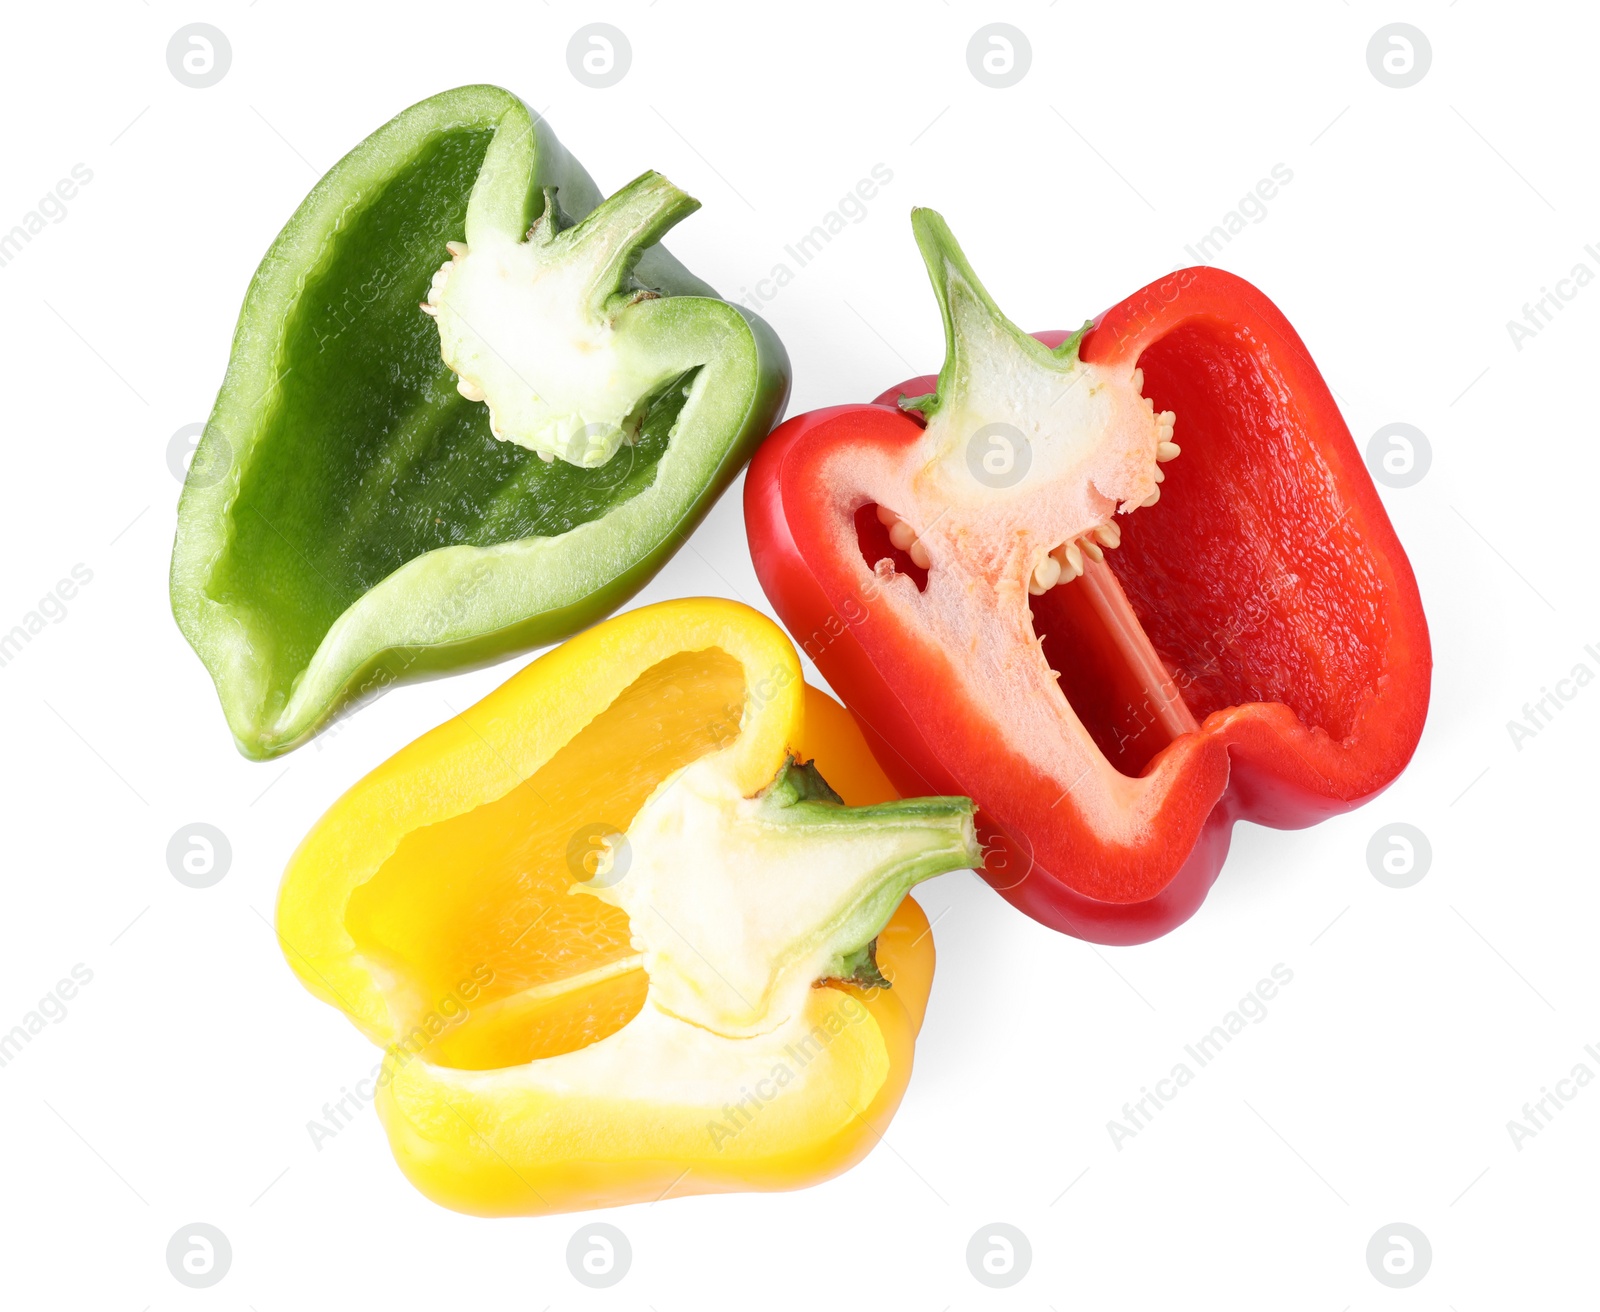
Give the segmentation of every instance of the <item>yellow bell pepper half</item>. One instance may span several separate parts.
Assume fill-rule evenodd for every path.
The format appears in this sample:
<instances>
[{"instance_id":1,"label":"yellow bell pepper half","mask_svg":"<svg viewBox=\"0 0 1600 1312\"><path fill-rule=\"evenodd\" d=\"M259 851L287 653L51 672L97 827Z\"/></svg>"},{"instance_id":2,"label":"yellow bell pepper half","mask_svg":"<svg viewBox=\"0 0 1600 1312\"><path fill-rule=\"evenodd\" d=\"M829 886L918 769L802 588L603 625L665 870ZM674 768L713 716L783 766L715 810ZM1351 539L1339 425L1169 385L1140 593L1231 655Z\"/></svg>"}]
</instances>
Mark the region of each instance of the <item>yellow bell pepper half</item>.
<instances>
[{"instance_id":1,"label":"yellow bell pepper half","mask_svg":"<svg viewBox=\"0 0 1600 1312\"><path fill-rule=\"evenodd\" d=\"M905 891L920 878L982 863L967 798L898 799L847 712L804 682L796 652L782 632L758 612L725 600L668 601L607 620L532 663L479 703L405 748L343 795L292 857L279 895L278 930L287 959L309 990L340 1009L386 1053L376 1101L401 1169L423 1193L443 1205L478 1215L532 1215L716 1191L797 1188L845 1170L879 1140L906 1087L935 961L927 920Z\"/></svg>"}]
</instances>

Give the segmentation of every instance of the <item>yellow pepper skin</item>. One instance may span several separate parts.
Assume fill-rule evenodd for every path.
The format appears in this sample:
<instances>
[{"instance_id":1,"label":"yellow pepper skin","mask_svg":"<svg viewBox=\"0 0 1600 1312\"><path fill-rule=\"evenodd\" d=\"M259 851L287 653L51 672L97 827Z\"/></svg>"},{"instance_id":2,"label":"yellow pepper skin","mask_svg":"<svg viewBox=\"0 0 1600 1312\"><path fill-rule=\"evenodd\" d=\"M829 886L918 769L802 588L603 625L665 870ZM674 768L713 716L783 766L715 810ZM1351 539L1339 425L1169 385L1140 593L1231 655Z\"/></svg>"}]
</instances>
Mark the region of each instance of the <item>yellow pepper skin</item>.
<instances>
[{"instance_id":1,"label":"yellow pepper skin","mask_svg":"<svg viewBox=\"0 0 1600 1312\"><path fill-rule=\"evenodd\" d=\"M765 616L729 600L686 599L638 609L593 627L528 666L481 702L409 745L354 786L321 819L292 858L281 886L277 928L288 961L310 991L339 1008L386 1053L376 1101L399 1166L420 1191L443 1206L482 1216L537 1215L709 1192L798 1188L833 1176L860 1160L884 1132L907 1086L935 961L927 918L902 889L927 874L982 862L965 798L899 802L846 710L804 682L794 647ZM826 829L829 854L897 845L900 883L863 875L886 898L855 949L876 931L876 967L891 989L828 978L787 993L794 1007L746 1033L666 1011L641 963L651 936L605 897L606 869L575 863L569 836L596 819L623 830L647 798L660 798L694 766L722 772L753 815L794 759L812 762L846 806L823 803L797 844Z\"/></svg>"}]
</instances>

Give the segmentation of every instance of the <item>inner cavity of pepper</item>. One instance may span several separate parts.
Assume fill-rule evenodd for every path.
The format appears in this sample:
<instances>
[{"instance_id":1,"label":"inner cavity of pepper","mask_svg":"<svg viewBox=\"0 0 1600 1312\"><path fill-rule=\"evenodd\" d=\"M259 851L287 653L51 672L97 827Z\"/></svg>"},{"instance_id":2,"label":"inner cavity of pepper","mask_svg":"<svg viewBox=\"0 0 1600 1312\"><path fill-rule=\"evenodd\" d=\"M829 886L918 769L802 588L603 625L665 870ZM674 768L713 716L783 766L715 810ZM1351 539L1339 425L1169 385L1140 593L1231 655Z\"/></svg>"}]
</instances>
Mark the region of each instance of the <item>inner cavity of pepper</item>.
<instances>
[{"instance_id":1,"label":"inner cavity of pepper","mask_svg":"<svg viewBox=\"0 0 1600 1312\"><path fill-rule=\"evenodd\" d=\"M1034 626L1050 668L1060 672L1059 687L1109 763L1126 775L1141 775L1165 746L1219 710L1255 702L1288 705L1303 725L1342 740L1352 731L1361 702L1377 688L1387 636L1379 563L1330 491L1338 482L1296 414L1283 406L1288 390L1241 329L1200 321L1182 326L1147 348L1140 359L1146 397L1178 414L1183 458L1169 465L1160 503L1118 518L1122 544L1070 585L1029 597Z\"/></svg>"},{"instance_id":2,"label":"inner cavity of pepper","mask_svg":"<svg viewBox=\"0 0 1600 1312\"><path fill-rule=\"evenodd\" d=\"M1061 691L1109 764L1125 776L1142 776L1165 747L1221 710L1251 703L1278 703L1291 708L1303 725L1342 741L1352 731L1361 702L1376 690L1388 635L1378 561L1331 492L1339 483L1296 413L1283 404L1289 390L1244 332L1227 325L1198 321L1173 330L1140 356L1144 397L1178 416L1183 458L1166 464L1159 502L1114 517L1118 547L1081 560L1081 577L1029 595L1033 630ZM889 536L892 528L870 503L855 513L858 544L869 567L885 559L925 591L929 570Z\"/></svg>"},{"instance_id":3,"label":"inner cavity of pepper","mask_svg":"<svg viewBox=\"0 0 1600 1312\"><path fill-rule=\"evenodd\" d=\"M742 665L718 648L667 657L641 675L581 732L527 779L509 780L506 794L462 815L413 831L349 901L345 926L388 997L401 1046L439 1066L491 1070L577 1050L623 1028L644 1005L648 982L625 912L594 897L572 895L572 886L592 874L600 833L625 831L649 795L667 776L737 736L746 692Z\"/></svg>"}]
</instances>

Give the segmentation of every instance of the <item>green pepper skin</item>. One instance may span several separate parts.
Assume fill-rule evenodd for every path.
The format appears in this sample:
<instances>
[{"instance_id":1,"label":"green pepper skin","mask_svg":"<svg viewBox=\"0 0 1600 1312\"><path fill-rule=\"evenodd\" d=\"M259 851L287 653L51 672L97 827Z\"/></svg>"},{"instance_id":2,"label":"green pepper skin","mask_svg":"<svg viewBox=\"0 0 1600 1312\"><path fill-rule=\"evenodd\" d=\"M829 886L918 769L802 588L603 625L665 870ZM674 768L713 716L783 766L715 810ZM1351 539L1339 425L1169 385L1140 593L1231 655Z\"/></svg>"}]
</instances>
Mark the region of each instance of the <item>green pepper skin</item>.
<instances>
[{"instance_id":1,"label":"green pepper skin","mask_svg":"<svg viewBox=\"0 0 1600 1312\"><path fill-rule=\"evenodd\" d=\"M522 234L544 211L545 188L554 188L563 220L577 223L602 201L594 182L519 99L498 87L471 86L439 94L404 111L348 154L314 187L264 257L245 297L226 374L182 491L171 573L172 608L179 626L212 675L231 731L245 756L265 760L303 742L343 706L400 678L469 666L566 637L619 608L669 560L781 416L791 380L786 351L763 320L723 301L657 244L647 248L614 297L616 334L667 383L654 396L637 440L594 469L553 461L490 435L488 408L461 396L441 356L438 328L419 308L450 242L489 227Z\"/></svg>"}]
</instances>

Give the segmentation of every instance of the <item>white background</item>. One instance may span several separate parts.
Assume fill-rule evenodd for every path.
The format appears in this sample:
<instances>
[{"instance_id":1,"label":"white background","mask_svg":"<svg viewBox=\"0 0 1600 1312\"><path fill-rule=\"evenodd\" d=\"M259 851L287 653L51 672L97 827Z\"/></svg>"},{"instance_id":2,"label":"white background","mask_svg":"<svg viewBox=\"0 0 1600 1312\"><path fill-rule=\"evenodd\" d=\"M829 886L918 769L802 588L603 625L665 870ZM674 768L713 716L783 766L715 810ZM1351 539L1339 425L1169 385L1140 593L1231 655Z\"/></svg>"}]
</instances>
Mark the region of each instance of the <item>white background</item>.
<instances>
[{"instance_id":1,"label":"white background","mask_svg":"<svg viewBox=\"0 0 1600 1312\"><path fill-rule=\"evenodd\" d=\"M17 1308L768 1307L1489 1308L1592 1305L1600 1087L1590 1085L1519 1152L1506 1123L1600 1043L1593 801L1600 688L1589 687L1519 752L1505 725L1600 642L1594 580L1595 419L1589 402L1600 288L1587 288L1519 352L1505 326L1600 240L1593 148L1595 20L1570 7L1461 4L1052 5L357 5L154 1L9 11L0 231L81 162L94 179L0 274L8 399L0 631L81 563L94 579L0 675L8 840L0 928L0 1032L81 962L94 979L0 1075L0 1301ZM631 1238L632 1270L607 1292L576 1284L563 1257L580 1217L484 1222L437 1209L402 1181L371 1108L318 1152L305 1127L377 1058L346 1020L298 987L268 925L280 871L296 841L343 787L522 663L399 689L285 760L252 765L234 752L207 676L171 622L165 581L178 487L165 462L170 436L208 412L253 265L321 170L408 103L474 80L504 84L542 112L606 191L653 166L705 201L668 243L699 275L737 296L881 161L894 182L763 310L787 343L797 377L790 412L869 396L941 358L939 323L906 220L912 203L942 209L1000 303L1028 328L1071 327L1165 272L1279 162L1294 178L1216 262L1258 283L1298 325L1361 443L1391 421L1420 426L1433 447L1427 477L1383 496L1419 577L1437 656L1431 717L1414 764L1368 808L1300 834L1240 827L1216 890L1194 920L1157 944L1100 950L1040 928L966 873L924 886L941 962L913 1081L886 1143L845 1177L801 1193L670 1200L604 1215ZM1105 1127L1278 962L1294 974L1267 1013L1120 1152ZM710 592L761 605L734 490L638 602ZM1020 1285L994 1293L968 1275L968 1237L1000 1219L1030 1236L1034 1262ZM173 1231L199 1219L230 1237L232 1270L208 1292L179 1286L163 1257ZM167 871L168 837L198 819L229 835L233 866L213 889L184 888ZM597 19L626 32L634 62L619 86L590 90L567 71L567 39ZM1395 1220L1421 1227L1434 1251L1426 1279L1396 1292L1368 1273L1368 1237ZM1033 65L1018 86L990 90L968 73L967 40L992 19L1026 33ZM167 71L168 38L194 20L226 32L233 65L216 87L187 89ZM1420 26L1434 51L1426 78L1396 91L1368 71L1368 38L1393 20ZM1394 891L1369 873L1367 841L1394 820L1423 829L1434 857L1419 885Z\"/></svg>"}]
</instances>

